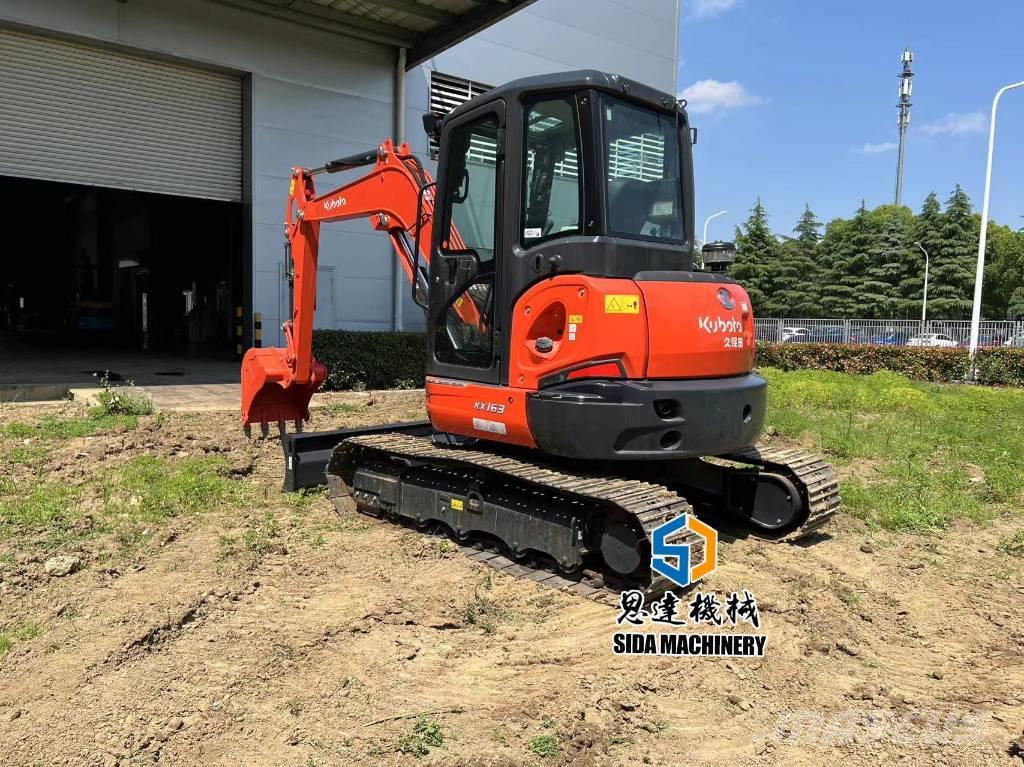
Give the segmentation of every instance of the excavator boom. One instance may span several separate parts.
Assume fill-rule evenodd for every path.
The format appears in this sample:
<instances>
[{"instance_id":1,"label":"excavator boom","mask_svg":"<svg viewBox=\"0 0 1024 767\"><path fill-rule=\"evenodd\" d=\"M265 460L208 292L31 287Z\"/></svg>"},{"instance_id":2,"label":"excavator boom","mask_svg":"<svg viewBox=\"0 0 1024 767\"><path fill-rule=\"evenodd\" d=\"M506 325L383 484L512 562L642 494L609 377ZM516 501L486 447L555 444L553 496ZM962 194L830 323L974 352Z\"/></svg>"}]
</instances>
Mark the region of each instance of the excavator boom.
<instances>
[{"instance_id":1,"label":"excavator boom","mask_svg":"<svg viewBox=\"0 0 1024 767\"><path fill-rule=\"evenodd\" d=\"M374 151L337 159L313 170L293 167L285 218L286 248L292 284L292 315L283 325L286 348L252 348L245 355L242 366L242 425L295 422L297 430L309 416L309 401L328 375L325 366L314 358L312 347L320 229L321 223L366 218L374 229L388 234L404 274L414 287L414 295L421 304L427 292L426 277L434 209L433 181L405 143L396 148L389 139ZM316 175L357 169L372 165L372 169L360 178L318 197L313 182Z\"/></svg>"}]
</instances>

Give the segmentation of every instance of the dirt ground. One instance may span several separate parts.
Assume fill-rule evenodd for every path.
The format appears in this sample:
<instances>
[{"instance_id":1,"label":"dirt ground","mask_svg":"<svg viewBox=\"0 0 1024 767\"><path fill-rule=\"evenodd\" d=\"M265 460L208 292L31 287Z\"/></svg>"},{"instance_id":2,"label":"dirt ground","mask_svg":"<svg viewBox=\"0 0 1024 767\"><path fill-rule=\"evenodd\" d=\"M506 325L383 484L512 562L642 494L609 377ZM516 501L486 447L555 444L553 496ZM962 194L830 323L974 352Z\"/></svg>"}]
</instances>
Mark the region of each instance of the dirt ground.
<instances>
[{"instance_id":1,"label":"dirt ground","mask_svg":"<svg viewBox=\"0 0 1024 767\"><path fill-rule=\"evenodd\" d=\"M242 508L181 515L154 522L140 547L120 547L112 534L78 535L47 551L43 534L0 541L0 628L31 625L0 662L0 763L7 765L588 765L1024 765L1024 758L1012 755L1024 727L1024 583L1022 561L996 552L996 541L1014 527L1008 518L983 528L960 524L938 537L873 532L842 514L807 545L777 545L747 537L722 542L719 568L700 588L719 592L748 589L758 597L768 654L758 660L614 656L615 609L496 573L437 539L358 516L338 517L324 495L286 499L279 490L283 467L277 440L246 442L232 413L175 413L141 418L138 427L57 441L34 462L0 465L23 492L40 479L75 486L144 454L176 462L219 455L231 482L247 486ZM311 430L416 417L423 412L420 394L334 396L334 407L315 409ZM0 424L82 413L81 405L0 408ZM63 577L46 574L44 564L55 553L78 558L79 569Z\"/></svg>"}]
</instances>

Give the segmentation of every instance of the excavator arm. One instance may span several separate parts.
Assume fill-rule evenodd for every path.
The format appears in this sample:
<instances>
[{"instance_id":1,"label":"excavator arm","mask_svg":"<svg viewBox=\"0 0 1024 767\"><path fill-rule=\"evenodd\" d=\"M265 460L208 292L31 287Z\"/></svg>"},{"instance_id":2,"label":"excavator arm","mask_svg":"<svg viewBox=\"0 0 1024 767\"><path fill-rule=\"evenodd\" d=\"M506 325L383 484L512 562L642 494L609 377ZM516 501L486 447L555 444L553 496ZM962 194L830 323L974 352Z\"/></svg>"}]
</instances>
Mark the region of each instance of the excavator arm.
<instances>
[{"instance_id":1,"label":"excavator arm","mask_svg":"<svg viewBox=\"0 0 1024 767\"><path fill-rule=\"evenodd\" d=\"M414 299L425 308L435 198L433 181L405 143L396 148L389 139L373 151L334 160L317 169L293 168L286 212L286 248L292 273L292 306L290 318L282 324L287 348L254 348L247 351L242 364L242 422L246 429L253 423L268 424L276 421L283 430L285 422L293 420L300 431L302 421L309 419L309 400L327 377L327 368L313 357L312 344L320 231L321 223L366 218L374 229L387 233L406 278L413 284ZM314 176L373 165L364 176L319 197L315 191ZM453 230L451 238L459 239Z\"/></svg>"}]
</instances>

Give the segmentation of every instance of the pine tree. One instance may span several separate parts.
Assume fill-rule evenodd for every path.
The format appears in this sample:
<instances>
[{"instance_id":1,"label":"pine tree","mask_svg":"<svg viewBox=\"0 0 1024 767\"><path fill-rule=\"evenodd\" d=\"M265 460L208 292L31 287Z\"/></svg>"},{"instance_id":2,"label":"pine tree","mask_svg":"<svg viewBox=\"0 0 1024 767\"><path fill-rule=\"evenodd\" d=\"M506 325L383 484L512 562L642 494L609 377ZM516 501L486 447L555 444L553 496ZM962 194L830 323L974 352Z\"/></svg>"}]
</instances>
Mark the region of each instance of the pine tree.
<instances>
[{"instance_id":1,"label":"pine tree","mask_svg":"<svg viewBox=\"0 0 1024 767\"><path fill-rule=\"evenodd\" d=\"M809 206L805 204L805 209L793 231L798 236L780 246L773 277L773 291L766 302L765 313L775 317L814 317L820 312L821 266L820 231L821 225Z\"/></svg>"},{"instance_id":2,"label":"pine tree","mask_svg":"<svg viewBox=\"0 0 1024 767\"><path fill-rule=\"evenodd\" d=\"M822 292L822 307L826 316L841 318L859 318L863 314L860 303L861 287L865 280L870 263L870 254L877 240L877 232L871 221L864 201L852 219L837 232L837 236L830 242L826 258L827 283Z\"/></svg>"},{"instance_id":3,"label":"pine tree","mask_svg":"<svg viewBox=\"0 0 1024 767\"><path fill-rule=\"evenodd\" d=\"M873 243L868 253L868 262L864 279L859 288L857 299L863 318L893 318L905 313L900 284L910 259L907 254L910 234L909 222L903 219L903 209L892 206L884 206L873 211L872 217L880 220L878 227L880 234Z\"/></svg>"},{"instance_id":4,"label":"pine tree","mask_svg":"<svg viewBox=\"0 0 1024 767\"><path fill-rule=\"evenodd\" d=\"M932 258L929 283L929 315L939 318L952 319L962 318L970 314L973 300L974 272L978 238L978 222L973 215L970 199L958 184L946 204L946 210L942 216L935 251L930 251Z\"/></svg>"},{"instance_id":5,"label":"pine tree","mask_svg":"<svg viewBox=\"0 0 1024 767\"><path fill-rule=\"evenodd\" d=\"M737 236L737 258L728 271L748 292L755 311L766 304L772 292L772 282L778 254L778 245L769 227L767 214L759 197L741 232Z\"/></svg>"}]
</instances>

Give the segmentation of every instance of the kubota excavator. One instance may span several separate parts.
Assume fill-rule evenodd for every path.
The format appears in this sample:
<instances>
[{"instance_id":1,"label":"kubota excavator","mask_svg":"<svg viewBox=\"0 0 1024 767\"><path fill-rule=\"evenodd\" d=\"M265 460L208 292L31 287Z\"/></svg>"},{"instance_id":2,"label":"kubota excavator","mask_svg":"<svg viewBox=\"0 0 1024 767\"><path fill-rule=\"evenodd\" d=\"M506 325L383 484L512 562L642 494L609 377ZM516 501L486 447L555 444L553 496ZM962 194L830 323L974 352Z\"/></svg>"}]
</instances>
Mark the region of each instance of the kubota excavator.
<instances>
[{"instance_id":1,"label":"kubota excavator","mask_svg":"<svg viewBox=\"0 0 1024 767\"><path fill-rule=\"evenodd\" d=\"M242 366L242 424L279 422L286 456L286 490L327 482L336 501L373 515L447 526L461 541L472 536L498 542L512 558L551 561L564 573L578 572L596 561L609 576L655 588L650 569L650 532L693 507L727 513L775 541L801 538L822 525L840 505L836 473L822 458L799 450L754 448L765 416L767 382L754 373L755 323L747 292L729 277L692 269L694 214L691 134L684 102L623 77L584 71L518 80L471 100L442 119L428 115L423 121L440 145L436 186L407 146L384 141L377 149L311 169L293 168L286 218L287 249L293 268L294 311L284 326L287 349L249 349ZM286 436L284 423L308 420L310 399L327 375L311 353L320 224L363 217L390 237L417 304L427 313L426 403L430 421ZM373 167L363 176L321 196L314 189L315 175Z\"/></svg>"}]
</instances>

